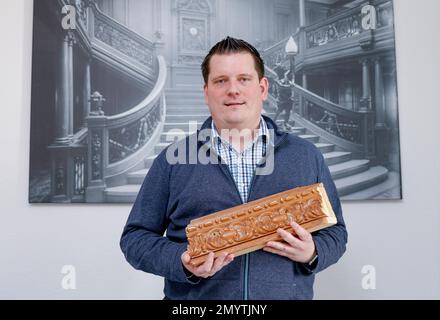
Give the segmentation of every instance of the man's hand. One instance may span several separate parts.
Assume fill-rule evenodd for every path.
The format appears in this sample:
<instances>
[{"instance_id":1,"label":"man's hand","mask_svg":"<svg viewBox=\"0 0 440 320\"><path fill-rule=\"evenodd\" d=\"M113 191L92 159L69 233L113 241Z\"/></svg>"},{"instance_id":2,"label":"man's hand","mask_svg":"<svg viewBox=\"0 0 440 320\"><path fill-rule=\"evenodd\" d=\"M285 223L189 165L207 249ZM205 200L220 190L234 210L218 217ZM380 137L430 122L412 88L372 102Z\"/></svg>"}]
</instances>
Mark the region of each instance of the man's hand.
<instances>
[{"instance_id":1,"label":"man's hand","mask_svg":"<svg viewBox=\"0 0 440 320\"><path fill-rule=\"evenodd\" d=\"M305 229L298 224L292 220L291 225L297 236L290 233L285 230L280 228L277 230L278 234L282 237L285 242L275 241L269 241L262 250L280 255L288 258L294 261L302 263L308 263L314 257L315 253L315 245L311 234Z\"/></svg>"},{"instance_id":2,"label":"man's hand","mask_svg":"<svg viewBox=\"0 0 440 320\"><path fill-rule=\"evenodd\" d=\"M213 257L215 256L214 252L210 252L207 258L203 264L197 267L190 264L191 257L186 250L181 256L181 260L185 268L193 274L198 277L207 278L213 275L231 262L232 262L234 258L233 254L229 254L225 252L221 254L216 258Z\"/></svg>"}]
</instances>

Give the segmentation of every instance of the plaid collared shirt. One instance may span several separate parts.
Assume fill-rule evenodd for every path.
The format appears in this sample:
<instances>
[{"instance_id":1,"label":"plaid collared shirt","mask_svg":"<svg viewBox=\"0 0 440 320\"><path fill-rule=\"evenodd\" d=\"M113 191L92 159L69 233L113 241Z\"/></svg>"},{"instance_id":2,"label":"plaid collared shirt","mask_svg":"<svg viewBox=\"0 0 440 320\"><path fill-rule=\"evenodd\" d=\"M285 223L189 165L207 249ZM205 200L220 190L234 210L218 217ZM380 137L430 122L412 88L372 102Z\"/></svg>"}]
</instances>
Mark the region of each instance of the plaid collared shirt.
<instances>
[{"instance_id":1,"label":"plaid collared shirt","mask_svg":"<svg viewBox=\"0 0 440 320\"><path fill-rule=\"evenodd\" d=\"M267 146L269 139L269 132L265 120L261 117L259 128L252 144L249 146L241 153L235 149L229 142L222 139L214 125L214 121L212 121L211 128L212 145L215 146L217 154L221 156L222 162L226 163L239 191L243 203L246 203L248 198L250 185L257 165L266 154Z\"/></svg>"}]
</instances>

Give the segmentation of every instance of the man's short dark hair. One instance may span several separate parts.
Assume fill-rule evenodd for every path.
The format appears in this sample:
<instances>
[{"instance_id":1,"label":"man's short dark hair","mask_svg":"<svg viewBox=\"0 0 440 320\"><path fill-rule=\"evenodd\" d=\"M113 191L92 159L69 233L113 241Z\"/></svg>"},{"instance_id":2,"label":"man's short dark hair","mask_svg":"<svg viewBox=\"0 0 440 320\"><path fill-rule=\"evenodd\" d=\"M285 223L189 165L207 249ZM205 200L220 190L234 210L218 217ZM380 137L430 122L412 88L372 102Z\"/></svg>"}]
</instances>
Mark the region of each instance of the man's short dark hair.
<instances>
[{"instance_id":1,"label":"man's short dark hair","mask_svg":"<svg viewBox=\"0 0 440 320\"><path fill-rule=\"evenodd\" d=\"M203 76L205 84L207 84L210 70L209 65L211 57L215 54L221 55L224 54L237 53L241 53L246 52L251 54L254 60L255 69L256 69L260 81L264 76L264 63L257 49L247 42L243 40L234 38L228 36L213 46L205 58L201 66Z\"/></svg>"}]
</instances>

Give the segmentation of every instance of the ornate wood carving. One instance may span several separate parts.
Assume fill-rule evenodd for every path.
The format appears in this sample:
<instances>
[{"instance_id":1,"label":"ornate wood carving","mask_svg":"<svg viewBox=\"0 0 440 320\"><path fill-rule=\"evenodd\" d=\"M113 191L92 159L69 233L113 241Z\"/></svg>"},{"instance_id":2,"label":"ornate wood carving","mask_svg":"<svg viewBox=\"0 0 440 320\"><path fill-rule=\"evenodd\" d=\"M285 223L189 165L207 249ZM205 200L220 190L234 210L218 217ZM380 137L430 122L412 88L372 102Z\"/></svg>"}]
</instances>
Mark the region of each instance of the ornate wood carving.
<instances>
[{"instance_id":1,"label":"ornate wood carving","mask_svg":"<svg viewBox=\"0 0 440 320\"><path fill-rule=\"evenodd\" d=\"M210 28L210 19L211 9L207 0L180 0L176 2L177 16L178 40L178 53L177 58L179 64L200 64L205 56L208 49L209 41L211 35Z\"/></svg>"},{"instance_id":2,"label":"ornate wood carving","mask_svg":"<svg viewBox=\"0 0 440 320\"><path fill-rule=\"evenodd\" d=\"M87 29L88 25L87 23L88 15L87 9L90 4L90 1L88 0L75 0L75 6L77 10L78 14L78 19L83 26Z\"/></svg>"},{"instance_id":3,"label":"ornate wood carving","mask_svg":"<svg viewBox=\"0 0 440 320\"><path fill-rule=\"evenodd\" d=\"M134 59L145 66L152 68L154 57L153 48L146 44L145 40L141 41L127 32L124 28L119 27L116 23L112 24L105 19L99 16L95 16L94 25L94 36L101 41L122 53Z\"/></svg>"},{"instance_id":4,"label":"ornate wood carving","mask_svg":"<svg viewBox=\"0 0 440 320\"><path fill-rule=\"evenodd\" d=\"M101 133L97 132L93 133L92 140L92 149L91 147L92 153L91 157L92 161L92 180L98 180L102 179L101 168L103 164L102 153L102 145L103 145Z\"/></svg>"},{"instance_id":5,"label":"ornate wood carving","mask_svg":"<svg viewBox=\"0 0 440 320\"><path fill-rule=\"evenodd\" d=\"M146 115L132 123L119 127L113 129L109 129L109 163L111 164L123 160L140 149L149 141L160 121L162 109L161 106L161 100L159 99L151 110Z\"/></svg>"},{"instance_id":6,"label":"ornate wood carving","mask_svg":"<svg viewBox=\"0 0 440 320\"><path fill-rule=\"evenodd\" d=\"M206 34L206 25L204 20L186 18L182 18L182 26L183 32L182 34L183 38L182 49L190 51L199 51L207 49L206 44L207 46L206 39L207 39Z\"/></svg>"},{"instance_id":7,"label":"ornate wood carving","mask_svg":"<svg viewBox=\"0 0 440 320\"><path fill-rule=\"evenodd\" d=\"M260 249L270 240L281 240L276 231L279 227L293 233L290 223L291 218L310 232L316 231L329 226L336 224L337 220L327 196L323 183L318 183L311 186L299 187L256 200L251 202L224 210L192 220L186 229L188 241L188 251L191 258L191 263L196 266L203 263L211 250L217 256L224 252L232 253L237 256Z\"/></svg>"},{"instance_id":8,"label":"ornate wood carving","mask_svg":"<svg viewBox=\"0 0 440 320\"><path fill-rule=\"evenodd\" d=\"M177 6L178 10L185 10L199 12L209 13L210 9L208 4L206 0L182 0L178 1Z\"/></svg>"}]
</instances>

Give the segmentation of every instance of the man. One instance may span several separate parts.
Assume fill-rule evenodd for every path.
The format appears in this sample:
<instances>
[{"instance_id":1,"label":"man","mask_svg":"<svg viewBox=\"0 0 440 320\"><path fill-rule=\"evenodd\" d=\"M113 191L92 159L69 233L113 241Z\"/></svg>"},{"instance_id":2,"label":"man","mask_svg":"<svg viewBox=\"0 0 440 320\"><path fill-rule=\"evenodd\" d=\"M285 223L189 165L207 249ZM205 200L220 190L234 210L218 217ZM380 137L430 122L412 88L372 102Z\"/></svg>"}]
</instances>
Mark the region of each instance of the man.
<instances>
[{"instance_id":1,"label":"man","mask_svg":"<svg viewBox=\"0 0 440 320\"><path fill-rule=\"evenodd\" d=\"M347 236L337 192L321 153L313 144L279 130L271 119L261 115L263 102L268 96L268 81L264 76L264 64L256 49L244 41L228 37L215 45L206 57L202 65L205 99L211 114L196 134L172 145L157 156L144 181L124 229L120 244L127 260L133 267L165 278L165 299L312 299L314 276L318 272L337 262L344 252ZM298 237L283 230L278 230L284 241L271 241L261 250L237 257L226 253L215 258L212 252L201 266L194 267L190 264L185 233L186 226L193 219L296 187L313 184L317 182L323 182L338 220L336 225L311 234L292 221L292 226ZM209 158L221 161L189 161L193 154L206 152ZM170 163L170 155L184 154L179 163ZM189 144L197 137L195 151L190 147L183 150L177 147ZM269 161L274 161L270 171L259 170L267 166ZM211 133L206 140L206 131Z\"/></svg>"}]
</instances>

